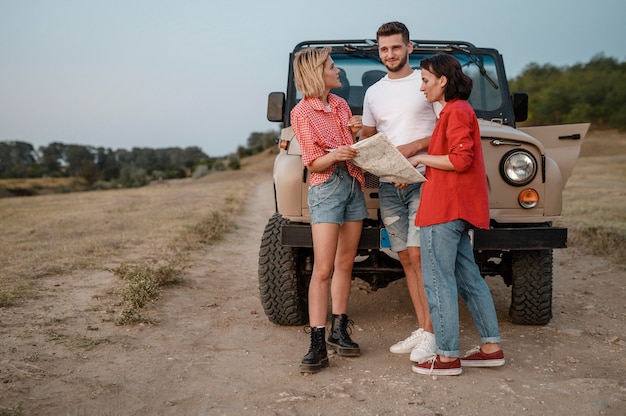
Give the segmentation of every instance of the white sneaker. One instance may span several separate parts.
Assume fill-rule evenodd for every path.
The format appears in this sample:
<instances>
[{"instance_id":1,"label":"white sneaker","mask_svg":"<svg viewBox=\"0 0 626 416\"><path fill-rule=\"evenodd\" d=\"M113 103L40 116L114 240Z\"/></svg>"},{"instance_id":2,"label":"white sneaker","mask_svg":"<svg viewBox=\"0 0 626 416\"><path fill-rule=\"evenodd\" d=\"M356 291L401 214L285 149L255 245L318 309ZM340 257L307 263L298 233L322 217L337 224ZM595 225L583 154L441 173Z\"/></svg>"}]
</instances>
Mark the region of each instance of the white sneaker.
<instances>
[{"instance_id":1,"label":"white sneaker","mask_svg":"<svg viewBox=\"0 0 626 416\"><path fill-rule=\"evenodd\" d=\"M408 353L412 351L416 345L420 344L424 333L424 329L420 328L414 331L413 331L411 335L405 339L395 344L390 347L390 352L399 354Z\"/></svg>"},{"instance_id":2,"label":"white sneaker","mask_svg":"<svg viewBox=\"0 0 626 416\"><path fill-rule=\"evenodd\" d=\"M410 359L411 361L419 363L425 362L430 357L436 354L437 346L434 334L423 330L423 334L421 338L421 342L414 347L411 352Z\"/></svg>"}]
</instances>

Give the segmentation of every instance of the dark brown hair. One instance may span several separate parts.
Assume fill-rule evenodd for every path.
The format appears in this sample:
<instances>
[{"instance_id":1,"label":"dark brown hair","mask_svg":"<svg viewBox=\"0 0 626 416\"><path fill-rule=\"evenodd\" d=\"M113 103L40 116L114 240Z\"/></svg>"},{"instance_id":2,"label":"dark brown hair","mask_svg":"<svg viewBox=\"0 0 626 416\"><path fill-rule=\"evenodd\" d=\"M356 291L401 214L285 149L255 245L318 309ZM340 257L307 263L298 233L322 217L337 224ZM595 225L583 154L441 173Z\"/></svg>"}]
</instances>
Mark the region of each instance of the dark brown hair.
<instances>
[{"instance_id":1,"label":"dark brown hair","mask_svg":"<svg viewBox=\"0 0 626 416\"><path fill-rule=\"evenodd\" d=\"M420 67L432 73L437 77L446 76L447 82L444 91L444 99L447 101L457 98L467 100L471 94L473 82L470 77L463 73L461 66L458 60L450 55L441 53L422 59L420 63Z\"/></svg>"},{"instance_id":2,"label":"dark brown hair","mask_svg":"<svg viewBox=\"0 0 626 416\"><path fill-rule=\"evenodd\" d=\"M377 41L380 37L396 35L397 34L401 34L404 42L408 44L410 39L409 32L408 28L401 22L394 21L390 22L381 25L376 34Z\"/></svg>"}]
</instances>

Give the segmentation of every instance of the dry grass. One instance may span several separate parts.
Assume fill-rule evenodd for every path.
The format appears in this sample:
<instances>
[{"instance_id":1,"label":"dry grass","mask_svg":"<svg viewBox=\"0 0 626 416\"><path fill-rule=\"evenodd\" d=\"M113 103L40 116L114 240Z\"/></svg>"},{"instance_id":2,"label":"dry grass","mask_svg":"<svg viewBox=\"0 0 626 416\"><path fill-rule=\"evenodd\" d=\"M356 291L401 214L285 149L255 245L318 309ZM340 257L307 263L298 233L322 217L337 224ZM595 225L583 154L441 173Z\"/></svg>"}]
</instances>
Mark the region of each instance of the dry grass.
<instances>
[{"instance_id":1,"label":"dry grass","mask_svg":"<svg viewBox=\"0 0 626 416\"><path fill-rule=\"evenodd\" d=\"M83 179L77 178L16 178L12 179L0 179L0 197L9 197L15 195L29 196L30 195L44 195L58 193L65 193L75 191L81 191L87 188L87 184Z\"/></svg>"},{"instance_id":2,"label":"dry grass","mask_svg":"<svg viewBox=\"0 0 626 416\"><path fill-rule=\"evenodd\" d=\"M245 168L240 171L215 173L196 180L190 179L170 181L141 188L61 194L16 198L0 198L0 216L2 223L0 236L0 307L18 304L23 297L36 295L38 279L52 275L69 274L73 271L110 269L123 262L134 259L151 264L184 266L185 254L217 239L232 223L232 217L237 214L249 191L256 183L255 177Z\"/></svg>"},{"instance_id":3,"label":"dry grass","mask_svg":"<svg viewBox=\"0 0 626 416\"><path fill-rule=\"evenodd\" d=\"M563 197L563 219L561 223L569 227L569 246L580 246L595 254L610 257L622 265L626 264L626 135L612 131L596 131L590 133L583 143L581 155L576 164L573 173L566 186Z\"/></svg>"},{"instance_id":4,"label":"dry grass","mask_svg":"<svg viewBox=\"0 0 626 416\"><path fill-rule=\"evenodd\" d=\"M142 311L145 306L159 298L161 293L161 287L176 284L182 282L182 276L184 267L180 268L170 264L155 266L146 263L134 264L124 263L112 271L118 276L124 280L125 284L118 290L122 303L122 311L117 321L119 325L139 323L152 323L151 319L144 315ZM174 256L172 260L177 263L178 257Z\"/></svg>"},{"instance_id":5,"label":"dry grass","mask_svg":"<svg viewBox=\"0 0 626 416\"><path fill-rule=\"evenodd\" d=\"M55 188L63 186L70 187L76 184L83 184L83 179L62 177L55 178L49 177L51 178L22 178L0 179L0 188L20 188L24 189L29 188L41 189L46 188Z\"/></svg>"}]
</instances>

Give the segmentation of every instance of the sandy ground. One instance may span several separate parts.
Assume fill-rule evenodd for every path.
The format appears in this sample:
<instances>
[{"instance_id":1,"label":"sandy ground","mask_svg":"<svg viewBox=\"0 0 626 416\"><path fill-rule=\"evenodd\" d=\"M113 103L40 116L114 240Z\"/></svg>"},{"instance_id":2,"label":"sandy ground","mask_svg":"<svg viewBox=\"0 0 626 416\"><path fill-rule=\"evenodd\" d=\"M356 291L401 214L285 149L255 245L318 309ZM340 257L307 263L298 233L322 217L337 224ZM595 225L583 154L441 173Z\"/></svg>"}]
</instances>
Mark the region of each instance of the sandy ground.
<instances>
[{"instance_id":1,"label":"sandy ground","mask_svg":"<svg viewBox=\"0 0 626 416\"><path fill-rule=\"evenodd\" d=\"M223 242L197 258L183 285L167 289L150 312L159 324L123 327L111 323L109 309L114 300L111 289L119 285L118 278L107 272L45 279L48 290L24 306L0 310L0 414L49 415L344 415L626 415L626 282L623 270L601 258L585 255L572 248L554 251L554 319L545 327L512 325L507 318L510 291L499 278L488 278L499 317L507 363L499 369L466 369L459 377L431 377L412 373L408 356L388 353L389 346L413 331L415 322L403 279L374 293L358 278L354 283L349 316L357 323L353 337L362 346L361 358L331 356L329 368L316 375L300 375L298 365L308 348L308 337L301 327L279 327L267 321L260 303L257 282L257 254L264 225L273 212L270 176L252 197L240 226ZM461 350L470 350L479 340L467 309L462 308Z\"/></svg>"}]
</instances>

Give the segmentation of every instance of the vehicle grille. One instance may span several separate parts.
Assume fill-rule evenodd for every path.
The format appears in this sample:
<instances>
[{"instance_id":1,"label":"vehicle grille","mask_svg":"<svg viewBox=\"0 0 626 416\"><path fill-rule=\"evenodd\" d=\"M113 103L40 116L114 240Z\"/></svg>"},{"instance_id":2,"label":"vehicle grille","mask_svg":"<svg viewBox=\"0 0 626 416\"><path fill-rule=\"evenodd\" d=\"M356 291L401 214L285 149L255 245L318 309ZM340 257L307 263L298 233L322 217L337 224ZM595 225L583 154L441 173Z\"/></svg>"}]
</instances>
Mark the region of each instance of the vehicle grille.
<instances>
[{"instance_id":1,"label":"vehicle grille","mask_svg":"<svg viewBox=\"0 0 626 416\"><path fill-rule=\"evenodd\" d=\"M368 172L365 172L365 187L369 189L378 189L379 185L379 177Z\"/></svg>"}]
</instances>

